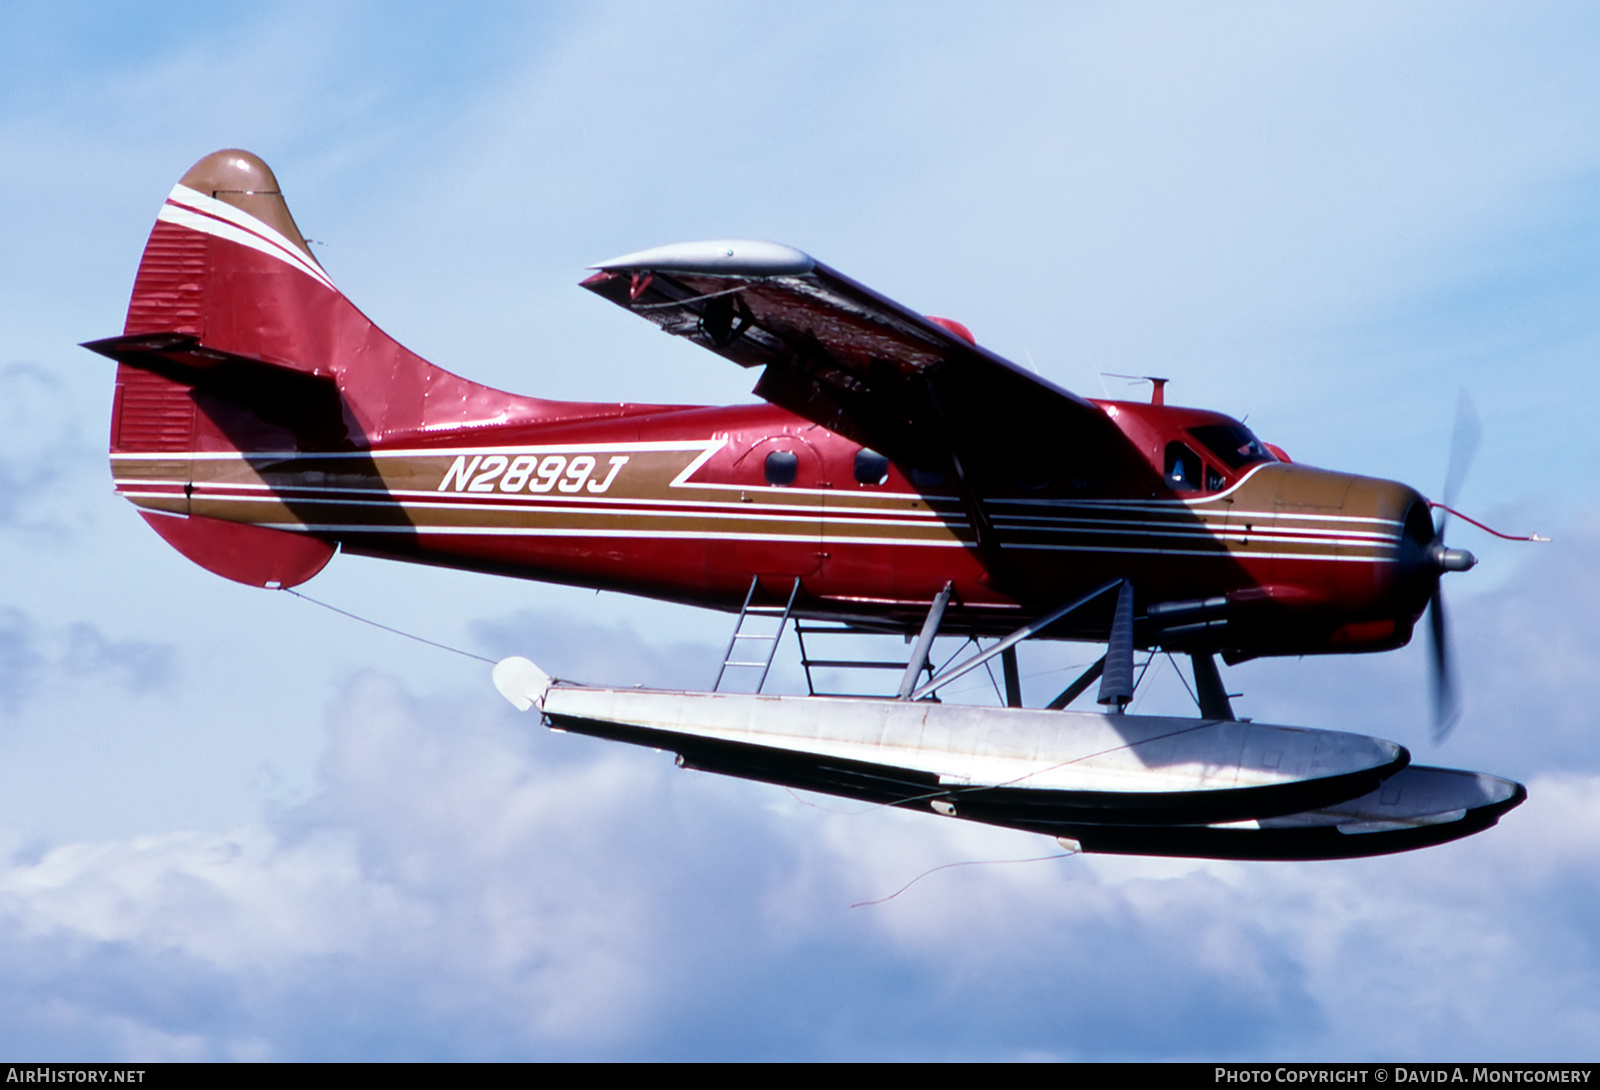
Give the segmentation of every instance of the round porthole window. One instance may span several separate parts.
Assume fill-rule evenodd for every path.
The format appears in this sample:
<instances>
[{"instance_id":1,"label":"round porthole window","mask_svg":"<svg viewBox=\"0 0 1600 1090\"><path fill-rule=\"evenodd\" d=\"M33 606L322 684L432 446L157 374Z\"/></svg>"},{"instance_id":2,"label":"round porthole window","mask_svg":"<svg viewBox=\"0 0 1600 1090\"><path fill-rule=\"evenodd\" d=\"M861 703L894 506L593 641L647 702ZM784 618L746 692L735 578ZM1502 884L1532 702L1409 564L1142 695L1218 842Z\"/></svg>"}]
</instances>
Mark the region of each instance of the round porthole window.
<instances>
[{"instance_id":1,"label":"round porthole window","mask_svg":"<svg viewBox=\"0 0 1600 1090\"><path fill-rule=\"evenodd\" d=\"M856 453L854 461L854 478L861 485L882 485L887 479L889 462L885 456L869 449L863 448Z\"/></svg>"},{"instance_id":2,"label":"round porthole window","mask_svg":"<svg viewBox=\"0 0 1600 1090\"><path fill-rule=\"evenodd\" d=\"M765 480L770 484L780 486L788 486L794 483L797 476L799 460L795 452L778 450L767 455L764 465Z\"/></svg>"}]
</instances>

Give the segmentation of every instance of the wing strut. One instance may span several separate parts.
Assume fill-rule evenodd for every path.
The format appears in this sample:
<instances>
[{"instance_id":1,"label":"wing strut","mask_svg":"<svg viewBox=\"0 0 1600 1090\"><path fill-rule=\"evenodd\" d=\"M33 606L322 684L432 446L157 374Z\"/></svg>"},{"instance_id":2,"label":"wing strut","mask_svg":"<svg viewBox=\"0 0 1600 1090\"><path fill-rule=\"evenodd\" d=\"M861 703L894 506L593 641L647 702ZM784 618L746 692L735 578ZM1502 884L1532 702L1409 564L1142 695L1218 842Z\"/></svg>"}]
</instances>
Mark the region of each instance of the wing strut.
<instances>
[{"instance_id":1,"label":"wing strut","mask_svg":"<svg viewBox=\"0 0 1600 1090\"><path fill-rule=\"evenodd\" d=\"M916 686L917 679L926 664L953 589L953 582L948 581L935 597L901 681L897 695L898 700L908 700Z\"/></svg>"}]
</instances>

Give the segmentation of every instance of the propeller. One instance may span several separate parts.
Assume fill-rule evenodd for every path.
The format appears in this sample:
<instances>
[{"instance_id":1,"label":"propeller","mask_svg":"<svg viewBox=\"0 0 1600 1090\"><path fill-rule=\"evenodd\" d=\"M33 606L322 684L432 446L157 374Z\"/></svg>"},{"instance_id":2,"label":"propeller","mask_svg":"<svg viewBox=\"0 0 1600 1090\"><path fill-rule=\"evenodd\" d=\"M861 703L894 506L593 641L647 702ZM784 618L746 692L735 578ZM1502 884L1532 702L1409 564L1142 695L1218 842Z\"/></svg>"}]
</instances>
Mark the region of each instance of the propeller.
<instances>
[{"instance_id":1,"label":"propeller","mask_svg":"<svg viewBox=\"0 0 1600 1090\"><path fill-rule=\"evenodd\" d=\"M1432 735L1435 744L1442 742L1452 731L1460 717L1460 706L1454 683L1447 618L1442 595L1441 578L1444 573L1470 570L1478 561L1467 550L1447 548L1444 540L1451 513L1475 454L1481 435L1480 420L1469 394L1462 388L1458 400L1442 506L1427 556L1434 577L1428 606L1434 719Z\"/></svg>"}]
</instances>

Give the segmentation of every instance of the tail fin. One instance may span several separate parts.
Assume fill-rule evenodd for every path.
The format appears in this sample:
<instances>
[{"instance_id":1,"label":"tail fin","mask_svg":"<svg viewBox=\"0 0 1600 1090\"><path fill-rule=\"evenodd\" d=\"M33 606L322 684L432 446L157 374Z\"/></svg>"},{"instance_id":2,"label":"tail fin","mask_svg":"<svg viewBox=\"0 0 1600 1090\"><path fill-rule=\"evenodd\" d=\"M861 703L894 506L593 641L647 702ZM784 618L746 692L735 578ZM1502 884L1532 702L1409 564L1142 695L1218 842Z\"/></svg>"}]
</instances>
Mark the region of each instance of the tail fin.
<instances>
[{"instance_id":1,"label":"tail fin","mask_svg":"<svg viewBox=\"0 0 1600 1090\"><path fill-rule=\"evenodd\" d=\"M116 484L166 539L191 559L223 576L255 585L293 585L315 575L332 556L338 542L307 535L305 524L281 504L248 510L207 503L207 466L228 458L248 476L264 456L362 450L436 430L546 418L550 403L521 398L463 380L419 358L382 332L343 296L307 246L266 163L245 151L229 150L208 155L188 171L166 199L139 266L123 336L85 345L119 362L111 432L112 467Z\"/></svg>"},{"instance_id":2,"label":"tail fin","mask_svg":"<svg viewBox=\"0 0 1600 1090\"><path fill-rule=\"evenodd\" d=\"M257 376L268 382L275 371L334 381L347 417L329 435L326 420L311 423L305 448L364 447L444 425L460 427L521 417L540 418L539 403L466 381L431 364L394 341L345 298L309 250L266 163L248 152L229 150L206 156L183 176L160 211L136 278L123 336L87 346L137 368L202 379L226 372L238 379L240 363L253 364ZM141 402L127 405L113 427L131 443L178 443L183 424L166 411L148 413ZM153 355L166 361L165 367L154 366ZM160 398L154 390L139 395Z\"/></svg>"},{"instance_id":3,"label":"tail fin","mask_svg":"<svg viewBox=\"0 0 1600 1090\"><path fill-rule=\"evenodd\" d=\"M311 253L288 208L274 175L262 160L243 151L221 151L203 158L181 178L158 215L137 276L124 330L125 335L187 334L218 348L253 349L240 354L274 354L293 366L293 345L283 338L289 330L260 324L263 312L280 319L315 303L317 296L338 296L337 290ZM277 273L278 290L262 293L261 273ZM213 245L213 240L230 243L268 259L265 263L230 247ZM287 268L304 275L308 283L280 275Z\"/></svg>"}]
</instances>

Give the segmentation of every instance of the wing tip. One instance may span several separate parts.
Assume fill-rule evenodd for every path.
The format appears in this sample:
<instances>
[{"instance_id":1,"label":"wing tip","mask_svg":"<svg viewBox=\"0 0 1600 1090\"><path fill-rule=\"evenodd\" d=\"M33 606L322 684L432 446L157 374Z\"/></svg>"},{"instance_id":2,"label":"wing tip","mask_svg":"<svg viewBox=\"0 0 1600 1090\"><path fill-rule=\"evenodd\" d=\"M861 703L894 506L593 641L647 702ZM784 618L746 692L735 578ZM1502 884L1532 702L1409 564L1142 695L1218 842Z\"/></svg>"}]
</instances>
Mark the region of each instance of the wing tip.
<instances>
[{"instance_id":1,"label":"wing tip","mask_svg":"<svg viewBox=\"0 0 1600 1090\"><path fill-rule=\"evenodd\" d=\"M805 275L813 270L817 263L811 256L793 247L777 243L747 240L711 240L665 245L627 254L589 266L606 273L644 270L738 276L764 276Z\"/></svg>"}]
</instances>

